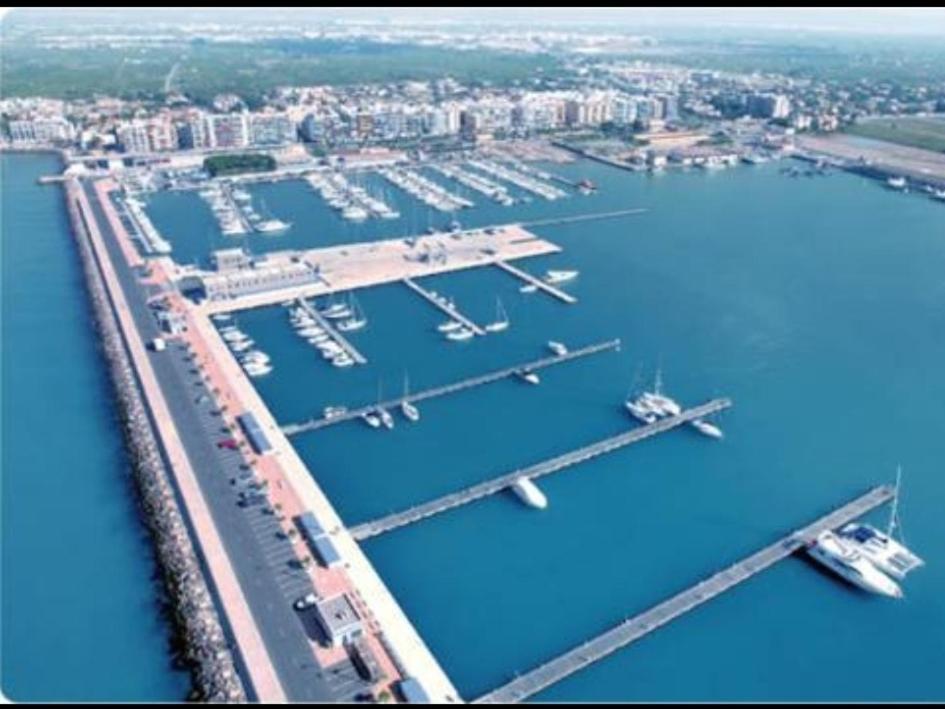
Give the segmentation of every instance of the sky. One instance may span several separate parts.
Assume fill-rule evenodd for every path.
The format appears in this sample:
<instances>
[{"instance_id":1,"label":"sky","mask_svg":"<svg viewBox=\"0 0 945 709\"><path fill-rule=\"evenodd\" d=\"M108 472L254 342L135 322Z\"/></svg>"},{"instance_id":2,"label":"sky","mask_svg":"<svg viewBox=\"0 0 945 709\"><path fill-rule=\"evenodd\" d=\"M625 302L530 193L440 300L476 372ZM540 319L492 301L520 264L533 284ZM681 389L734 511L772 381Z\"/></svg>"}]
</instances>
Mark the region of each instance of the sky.
<instances>
[{"instance_id":1,"label":"sky","mask_svg":"<svg viewBox=\"0 0 945 709\"><path fill-rule=\"evenodd\" d=\"M940 34L945 42L945 9L908 7L822 8L775 7L771 8L719 7L674 8L554 7L541 8L529 7L438 7L371 7L349 8L328 7L294 10L290 8L267 7L254 9L271 17L297 13L300 18L311 21L325 19L374 20L439 22L452 21L541 23L545 24L590 23L641 28L662 26L691 27L717 26L893 34ZM230 10L193 7L202 19L236 17ZM114 12L120 8L83 8L92 15L97 11ZM239 8L239 14L254 13L252 8ZM62 11L74 14L78 8L63 8ZM167 9L173 12L187 12L188 8ZM129 13L140 12L136 9L125 9Z\"/></svg>"}]
</instances>

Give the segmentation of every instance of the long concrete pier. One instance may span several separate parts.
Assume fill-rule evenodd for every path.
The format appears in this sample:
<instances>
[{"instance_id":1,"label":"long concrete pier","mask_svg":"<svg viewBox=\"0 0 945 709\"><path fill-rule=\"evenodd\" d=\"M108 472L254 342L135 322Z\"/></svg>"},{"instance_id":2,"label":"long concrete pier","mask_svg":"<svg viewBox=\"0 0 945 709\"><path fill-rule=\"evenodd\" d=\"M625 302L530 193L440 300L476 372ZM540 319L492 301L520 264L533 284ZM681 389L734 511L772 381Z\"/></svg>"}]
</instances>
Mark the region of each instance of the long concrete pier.
<instances>
[{"instance_id":1,"label":"long concrete pier","mask_svg":"<svg viewBox=\"0 0 945 709\"><path fill-rule=\"evenodd\" d=\"M287 435L294 435L315 430L339 423L352 420L381 408L388 409L397 407L404 401L413 403L498 381L524 371L533 371L613 349L619 349L620 340L616 339L572 350L562 355L555 355L508 367L445 385L428 389L387 401L369 404L329 418L313 418L306 422L284 425L281 430Z\"/></svg>"},{"instance_id":2,"label":"long concrete pier","mask_svg":"<svg viewBox=\"0 0 945 709\"><path fill-rule=\"evenodd\" d=\"M538 226L546 226L570 223L608 219L641 214L649 211L645 208L631 208L629 209L578 215L563 217L556 217L545 219L519 223L519 226L528 228Z\"/></svg>"},{"instance_id":3,"label":"long concrete pier","mask_svg":"<svg viewBox=\"0 0 945 709\"><path fill-rule=\"evenodd\" d=\"M535 286L539 289L569 304L573 304L577 302L577 298L529 273L498 259L494 264L501 269Z\"/></svg>"},{"instance_id":4,"label":"long concrete pier","mask_svg":"<svg viewBox=\"0 0 945 709\"><path fill-rule=\"evenodd\" d=\"M403 283L436 307L443 311L447 316L461 323L466 327L473 331L476 335L485 335L486 331L470 319L461 313L455 306L441 302L431 293L418 284L412 278L404 278Z\"/></svg>"},{"instance_id":5,"label":"long concrete pier","mask_svg":"<svg viewBox=\"0 0 945 709\"><path fill-rule=\"evenodd\" d=\"M347 354L358 364L366 364L367 360L354 345L337 330L329 320L322 315L319 311L303 298L298 298L296 302L317 322L319 326L327 332L334 341L338 343Z\"/></svg>"},{"instance_id":6,"label":"long concrete pier","mask_svg":"<svg viewBox=\"0 0 945 709\"><path fill-rule=\"evenodd\" d=\"M836 528L889 501L895 494L892 485L880 485L808 525L784 536L771 544L636 616L628 619L613 628L522 675L477 699L475 703L508 703L521 701L639 639L761 572L791 555L823 531Z\"/></svg>"},{"instance_id":7,"label":"long concrete pier","mask_svg":"<svg viewBox=\"0 0 945 709\"><path fill-rule=\"evenodd\" d=\"M627 432L594 443L525 468L520 469L388 516L350 528L351 535L359 541L402 527L494 494L507 488L524 476L533 480L643 440L729 407L731 403L730 399L721 398L684 411L678 415L662 419L652 424L637 427Z\"/></svg>"}]
</instances>

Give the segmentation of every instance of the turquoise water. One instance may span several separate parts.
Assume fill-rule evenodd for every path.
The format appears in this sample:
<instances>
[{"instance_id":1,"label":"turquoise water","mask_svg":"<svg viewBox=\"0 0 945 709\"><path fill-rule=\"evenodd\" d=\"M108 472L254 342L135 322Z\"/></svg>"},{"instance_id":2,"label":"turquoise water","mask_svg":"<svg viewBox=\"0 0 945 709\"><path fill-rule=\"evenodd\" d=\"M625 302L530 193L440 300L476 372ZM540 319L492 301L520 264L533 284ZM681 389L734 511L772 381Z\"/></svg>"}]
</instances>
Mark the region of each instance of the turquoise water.
<instances>
[{"instance_id":1,"label":"turquoise water","mask_svg":"<svg viewBox=\"0 0 945 709\"><path fill-rule=\"evenodd\" d=\"M277 370L256 384L282 423L304 419L328 404L359 404L400 391L405 369L417 389L539 356L550 338L577 345L620 336L623 349L543 372L540 387L509 381L424 403L421 423L378 432L356 422L298 436L296 446L347 522L355 524L618 432L630 424L620 404L637 371L649 381L660 364L668 392L689 404L728 394L736 405L719 419L727 439L715 443L683 429L539 481L551 504L544 513L525 509L510 495L500 495L365 543L371 559L465 697L473 697L662 599L893 475L898 462L906 471L902 508L906 539L929 563L905 582L906 600L896 603L858 593L801 559L789 560L663 630L537 696L543 700L891 700L945 698L940 660L945 654L945 485L941 473L945 419L945 208L923 197L895 193L847 173L792 180L775 165L647 177L585 162L551 169L598 182L600 194L506 208L488 203L462 216L466 225L641 206L649 212L623 219L537 228L538 232L565 247L563 253L522 262L536 274L550 267L579 268L582 276L568 287L581 301L573 306L518 292L518 282L494 269L467 271L425 280L480 323L493 317L496 295L501 296L513 322L510 331L462 344L445 342L433 329L442 317L400 284L357 292L371 325L351 337L371 364L335 371L293 334L280 307L241 313L238 321L272 357ZM286 242L315 245L404 233L404 223L344 225L329 213L318 218L319 200L301 184L257 187L276 216L297 221ZM405 215L424 212L405 197L397 203ZM193 248L187 229L178 228L177 245ZM254 249L269 245L253 236Z\"/></svg>"},{"instance_id":2,"label":"turquoise water","mask_svg":"<svg viewBox=\"0 0 945 709\"><path fill-rule=\"evenodd\" d=\"M149 542L138 517L106 373L94 338L81 270L70 235L60 187L36 185L37 176L59 172L59 160L49 155L0 155L2 175L2 539L2 690L8 698L23 701L58 701L179 700L187 696L189 677L170 666L169 629L160 615L153 579L156 570Z\"/></svg>"}]
</instances>

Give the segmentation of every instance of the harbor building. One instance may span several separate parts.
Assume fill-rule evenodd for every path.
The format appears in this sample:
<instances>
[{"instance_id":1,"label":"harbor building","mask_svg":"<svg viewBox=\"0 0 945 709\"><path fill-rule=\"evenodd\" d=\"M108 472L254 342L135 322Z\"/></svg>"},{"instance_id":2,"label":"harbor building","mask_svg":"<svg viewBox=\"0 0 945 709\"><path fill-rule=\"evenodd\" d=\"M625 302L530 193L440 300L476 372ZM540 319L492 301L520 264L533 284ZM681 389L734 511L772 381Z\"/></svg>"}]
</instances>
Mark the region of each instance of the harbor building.
<instances>
[{"instance_id":1,"label":"harbor building","mask_svg":"<svg viewBox=\"0 0 945 709\"><path fill-rule=\"evenodd\" d=\"M59 144L71 142L75 139L76 132L74 126L67 120L59 115L55 117L42 117L9 121L8 128L11 141L15 144L31 145L36 144Z\"/></svg>"},{"instance_id":2,"label":"harbor building","mask_svg":"<svg viewBox=\"0 0 945 709\"><path fill-rule=\"evenodd\" d=\"M254 294L314 284L320 281L318 268L293 253L282 253L253 258L237 249L214 254L217 271L203 271L196 269L189 272L181 279L181 290L192 292L200 292L210 301L231 299Z\"/></svg>"},{"instance_id":3,"label":"harbor building","mask_svg":"<svg viewBox=\"0 0 945 709\"><path fill-rule=\"evenodd\" d=\"M160 116L152 119L136 119L121 123L116 130L116 139L122 150L127 153L140 153L163 152L174 150L179 146L175 128L167 116Z\"/></svg>"},{"instance_id":4,"label":"harbor building","mask_svg":"<svg viewBox=\"0 0 945 709\"><path fill-rule=\"evenodd\" d=\"M250 133L252 145L265 146L281 145L298 141L296 125L285 113L257 113L250 116Z\"/></svg>"},{"instance_id":5,"label":"harbor building","mask_svg":"<svg viewBox=\"0 0 945 709\"><path fill-rule=\"evenodd\" d=\"M332 647L339 647L353 641L364 633L361 619L346 593L331 598L318 600L313 606L318 624L325 636L327 644Z\"/></svg>"}]
</instances>

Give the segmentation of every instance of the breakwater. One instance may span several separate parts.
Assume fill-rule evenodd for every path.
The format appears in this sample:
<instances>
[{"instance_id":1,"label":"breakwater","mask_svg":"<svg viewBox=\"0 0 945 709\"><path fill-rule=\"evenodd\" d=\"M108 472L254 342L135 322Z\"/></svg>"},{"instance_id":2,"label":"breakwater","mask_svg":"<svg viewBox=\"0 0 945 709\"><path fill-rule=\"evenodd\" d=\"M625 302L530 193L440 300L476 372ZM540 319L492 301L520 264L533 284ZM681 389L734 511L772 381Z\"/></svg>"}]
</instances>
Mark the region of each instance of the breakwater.
<instances>
[{"instance_id":1,"label":"breakwater","mask_svg":"<svg viewBox=\"0 0 945 709\"><path fill-rule=\"evenodd\" d=\"M174 624L183 648L183 656L191 670L193 681L193 699L217 702L244 702L247 697L194 547L176 497L112 306L77 198L80 187L74 180L65 184L68 211L102 348L115 392L119 415L145 520L154 543L165 587L172 604Z\"/></svg>"}]
</instances>

